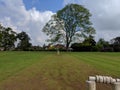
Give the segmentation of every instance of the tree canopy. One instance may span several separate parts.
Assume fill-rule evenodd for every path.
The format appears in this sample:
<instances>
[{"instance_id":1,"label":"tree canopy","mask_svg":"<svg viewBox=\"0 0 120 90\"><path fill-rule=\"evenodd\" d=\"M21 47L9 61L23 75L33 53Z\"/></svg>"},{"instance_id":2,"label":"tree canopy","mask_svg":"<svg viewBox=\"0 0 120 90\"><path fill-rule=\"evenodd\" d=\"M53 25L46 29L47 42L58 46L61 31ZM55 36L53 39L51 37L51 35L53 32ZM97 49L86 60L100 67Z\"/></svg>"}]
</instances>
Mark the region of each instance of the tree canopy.
<instances>
[{"instance_id":1,"label":"tree canopy","mask_svg":"<svg viewBox=\"0 0 120 90\"><path fill-rule=\"evenodd\" d=\"M21 50L28 50L29 48L29 46L30 48L32 44L28 41L30 41L30 38L27 33L22 31L22 32L17 34L17 38L20 40L17 47Z\"/></svg>"},{"instance_id":2,"label":"tree canopy","mask_svg":"<svg viewBox=\"0 0 120 90\"><path fill-rule=\"evenodd\" d=\"M75 40L79 41L81 37L85 38L90 36L91 35L95 34L95 30L92 26L92 24L90 20L90 17L91 15L88 9L87 9L81 5L75 4L70 4L66 5L63 9L58 11L55 15L53 15L50 21L49 20L45 26L44 25L43 32L44 32L48 35L50 36L50 40L48 40L54 43L58 42L60 43L64 43L66 45L66 49L68 49L71 43L75 41Z\"/></svg>"},{"instance_id":3,"label":"tree canopy","mask_svg":"<svg viewBox=\"0 0 120 90\"><path fill-rule=\"evenodd\" d=\"M5 51L6 50L9 50L13 48L14 46L15 48L15 41L17 40L16 37L16 32L13 31L12 28L8 27L7 28L2 26L1 24L0 27L0 47L3 47Z\"/></svg>"}]
</instances>

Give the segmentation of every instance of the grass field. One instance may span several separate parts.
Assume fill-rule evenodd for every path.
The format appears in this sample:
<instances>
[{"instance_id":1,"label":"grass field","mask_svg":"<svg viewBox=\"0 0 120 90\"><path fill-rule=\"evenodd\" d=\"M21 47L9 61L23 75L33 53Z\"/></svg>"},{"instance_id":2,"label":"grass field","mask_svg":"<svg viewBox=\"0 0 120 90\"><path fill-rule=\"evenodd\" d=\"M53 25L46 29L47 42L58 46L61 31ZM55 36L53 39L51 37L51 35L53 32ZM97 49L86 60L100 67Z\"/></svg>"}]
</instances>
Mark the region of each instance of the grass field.
<instances>
[{"instance_id":1,"label":"grass field","mask_svg":"<svg viewBox=\"0 0 120 90\"><path fill-rule=\"evenodd\" d=\"M73 52L65 53L65 52L58 55L54 52L0 52L0 90L84 90L86 89L86 85L85 81L87 80L88 76L93 75L97 75L101 74L103 75L107 75L120 78L120 53L110 53L90 52ZM110 85L98 85L97 90L112 90Z\"/></svg>"}]
</instances>

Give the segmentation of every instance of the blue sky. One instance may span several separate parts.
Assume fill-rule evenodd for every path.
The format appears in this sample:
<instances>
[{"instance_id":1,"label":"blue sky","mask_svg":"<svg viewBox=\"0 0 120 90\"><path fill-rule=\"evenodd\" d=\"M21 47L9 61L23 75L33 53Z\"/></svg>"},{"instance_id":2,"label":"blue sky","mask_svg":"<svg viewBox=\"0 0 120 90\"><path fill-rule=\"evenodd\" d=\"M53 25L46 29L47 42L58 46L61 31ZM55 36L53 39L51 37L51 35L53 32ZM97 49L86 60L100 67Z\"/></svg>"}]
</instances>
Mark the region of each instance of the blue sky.
<instances>
[{"instance_id":1,"label":"blue sky","mask_svg":"<svg viewBox=\"0 0 120 90\"><path fill-rule=\"evenodd\" d=\"M91 20L96 31L95 39L96 41L100 38L104 38L105 40L109 40L117 36L120 36L120 0L0 0L0 22L2 25L11 27L14 31L19 32L24 31L31 37L31 41L33 44L34 45L43 45L48 37L42 31L42 29L46 23L47 22L51 19L51 16L57 12L59 10L63 8L66 4L73 3L79 4L84 6L89 10L92 15Z\"/></svg>"},{"instance_id":2,"label":"blue sky","mask_svg":"<svg viewBox=\"0 0 120 90\"><path fill-rule=\"evenodd\" d=\"M55 12L56 12L61 9L63 8L63 0L30 0L32 1L28 0L23 0L24 3L26 7L27 10L28 8L28 10L34 7L38 10L41 11L45 11L49 10Z\"/></svg>"}]
</instances>

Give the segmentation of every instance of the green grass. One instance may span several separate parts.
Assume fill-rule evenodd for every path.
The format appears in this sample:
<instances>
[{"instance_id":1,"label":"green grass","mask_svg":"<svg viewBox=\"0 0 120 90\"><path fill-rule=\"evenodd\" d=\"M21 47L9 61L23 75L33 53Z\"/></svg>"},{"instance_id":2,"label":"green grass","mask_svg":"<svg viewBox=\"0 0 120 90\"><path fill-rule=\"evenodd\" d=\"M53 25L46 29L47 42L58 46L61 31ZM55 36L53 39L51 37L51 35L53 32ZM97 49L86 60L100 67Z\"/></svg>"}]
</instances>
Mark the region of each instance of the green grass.
<instances>
[{"instance_id":1,"label":"green grass","mask_svg":"<svg viewBox=\"0 0 120 90\"><path fill-rule=\"evenodd\" d=\"M33 52L0 52L0 81L1 81L7 78L8 77L9 77L15 74L28 67L32 64L33 64L39 61L39 59L43 58L45 55L44 53L38 53L40 52L36 53L38 52L31 53Z\"/></svg>"},{"instance_id":2,"label":"green grass","mask_svg":"<svg viewBox=\"0 0 120 90\"><path fill-rule=\"evenodd\" d=\"M86 53L82 52L84 53L73 53L70 55L74 56L80 60L81 60L93 66L97 69L103 72L107 75L112 75L118 77L120 76L120 53L116 53L112 52L111 53L107 52L101 52L103 53L97 52Z\"/></svg>"},{"instance_id":3,"label":"green grass","mask_svg":"<svg viewBox=\"0 0 120 90\"><path fill-rule=\"evenodd\" d=\"M120 53L110 53L90 52L80 52L62 53L59 55L56 54L56 52L0 52L0 90L85 90L85 81L87 80L88 76L93 75L99 74L103 75L107 75L116 77L120 77ZM111 90L110 88L106 87L104 88L100 89L102 90Z\"/></svg>"}]
</instances>

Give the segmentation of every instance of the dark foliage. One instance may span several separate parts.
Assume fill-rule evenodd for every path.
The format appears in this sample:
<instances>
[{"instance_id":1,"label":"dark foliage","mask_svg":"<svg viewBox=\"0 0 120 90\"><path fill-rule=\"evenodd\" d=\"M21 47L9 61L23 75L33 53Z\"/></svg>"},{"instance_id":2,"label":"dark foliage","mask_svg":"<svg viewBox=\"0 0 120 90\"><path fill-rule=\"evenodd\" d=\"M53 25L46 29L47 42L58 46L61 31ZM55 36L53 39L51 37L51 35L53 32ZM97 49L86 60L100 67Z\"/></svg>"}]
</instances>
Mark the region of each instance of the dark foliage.
<instances>
[{"instance_id":1,"label":"dark foliage","mask_svg":"<svg viewBox=\"0 0 120 90\"><path fill-rule=\"evenodd\" d=\"M26 51L30 49L29 48L33 45L29 42L30 40L30 38L26 32L22 32L17 34L17 38L19 39L19 44L18 42L17 48L18 50L22 50Z\"/></svg>"},{"instance_id":2,"label":"dark foliage","mask_svg":"<svg viewBox=\"0 0 120 90\"><path fill-rule=\"evenodd\" d=\"M17 39L16 36L16 32L11 29L13 28L7 27L3 27L0 23L0 48L3 48L4 51L9 50L13 50L15 46L15 43Z\"/></svg>"}]
</instances>

